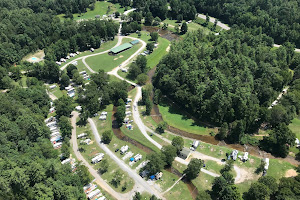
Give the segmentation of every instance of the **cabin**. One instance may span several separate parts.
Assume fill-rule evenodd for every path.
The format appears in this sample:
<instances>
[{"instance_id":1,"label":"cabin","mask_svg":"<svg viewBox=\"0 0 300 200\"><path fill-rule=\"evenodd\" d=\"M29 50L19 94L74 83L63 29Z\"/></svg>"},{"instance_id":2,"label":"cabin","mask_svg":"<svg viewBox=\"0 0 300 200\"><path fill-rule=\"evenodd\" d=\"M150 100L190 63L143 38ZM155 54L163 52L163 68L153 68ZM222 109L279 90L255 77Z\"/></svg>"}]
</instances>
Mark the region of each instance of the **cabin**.
<instances>
[{"instance_id":1,"label":"cabin","mask_svg":"<svg viewBox=\"0 0 300 200\"><path fill-rule=\"evenodd\" d=\"M188 159L188 157L190 153L189 149L185 148L183 148L179 153L178 157L179 157L185 160L187 157Z\"/></svg>"}]
</instances>

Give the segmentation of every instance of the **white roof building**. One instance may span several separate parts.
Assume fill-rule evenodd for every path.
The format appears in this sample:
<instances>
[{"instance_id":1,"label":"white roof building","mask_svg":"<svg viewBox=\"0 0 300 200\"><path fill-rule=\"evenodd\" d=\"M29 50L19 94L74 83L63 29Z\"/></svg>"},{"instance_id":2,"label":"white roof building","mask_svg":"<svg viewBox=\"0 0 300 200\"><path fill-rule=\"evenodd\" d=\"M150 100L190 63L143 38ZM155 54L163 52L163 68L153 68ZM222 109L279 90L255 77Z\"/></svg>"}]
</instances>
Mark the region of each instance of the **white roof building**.
<instances>
[{"instance_id":1,"label":"white roof building","mask_svg":"<svg viewBox=\"0 0 300 200\"><path fill-rule=\"evenodd\" d=\"M88 195L88 199L90 199L90 200L97 196L97 195L101 193L102 192L98 189L97 189L93 191L89 194Z\"/></svg>"},{"instance_id":2,"label":"white roof building","mask_svg":"<svg viewBox=\"0 0 300 200\"><path fill-rule=\"evenodd\" d=\"M87 136L87 133L82 133L78 135L77 138L79 139L84 137Z\"/></svg>"},{"instance_id":3,"label":"white roof building","mask_svg":"<svg viewBox=\"0 0 300 200\"><path fill-rule=\"evenodd\" d=\"M103 159L104 155L105 154L101 153L92 159L92 163L95 164L99 162Z\"/></svg>"},{"instance_id":4,"label":"white roof building","mask_svg":"<svg viewBox=\"0 0 300 200\"><path fill-rule=\"evenodd\" d=\"M126 146L122 146L120 150L121 154L123 154L127 152L129 148L127 145Z\"/></svg>"}]
</instances>

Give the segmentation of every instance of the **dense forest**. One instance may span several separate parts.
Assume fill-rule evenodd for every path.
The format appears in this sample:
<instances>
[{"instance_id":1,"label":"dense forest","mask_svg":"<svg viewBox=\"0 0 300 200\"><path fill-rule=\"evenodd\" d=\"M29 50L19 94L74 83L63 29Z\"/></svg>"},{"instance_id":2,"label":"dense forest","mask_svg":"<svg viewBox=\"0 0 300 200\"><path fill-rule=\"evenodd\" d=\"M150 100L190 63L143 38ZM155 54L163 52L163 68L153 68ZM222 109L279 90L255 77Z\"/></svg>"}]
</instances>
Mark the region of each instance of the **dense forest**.
<instances>
[{"instance_id":1,"label":"dense forest","mask_svg":"<svg viewBox=\"0 0 300 200\"><path fill-rule=\"evenodd\" d=\"M228 23L231 25L235 24L239 25L241 29L253 31L253 33L261 31L272 37L276 43L281 44L288 41L295 43L297 47L300 47L300 4L299 0L252 0L248 1L242 0L195 0L194 4L198 12L207 13ZM257 27L261 27L261 30Z\"/></svg>"},{"instance_id":2,"label":"dense forest","mask_svg":"<svg viewBox=\"0 0 300 200\"><path fill-rule=\"evenodd\" d=\"M25 55L38 49L45 49L46 55L46 59L54 61L66 56L70 51L85 50L92 47L96 48L101 45L101 41L105 41L109 39L113 39L118 30L118 25L117 25L111 21L103 21L97 20L78 23L74 21L69 21L61 22L59 18L55 16L58 12L46 6L43 9L43 5L50 2L59 4L54 4L54 8L59 8L64 7L65 4L70 3L73 5L81 5L77 3L69 1L41 1L6 1L0 0L0 25L1 29L0 40L0 66L6 67L21 60ZM41 10L34 8L38 6ZM77 9L71 12L78 12ZM41 3L37 5L36 3Z\"/></svg>"},{"instance_id":3,"label":"dense forest","mask_svg":"<svg viewBox=\"0 0 300 200\"><path fill-rule=\"evenodd\" d=\"M85 176L80 169L76 174L72 173L69 165L61 165L57 151L54 150L49 140L50 134L50 130L45 124L43 120L48 113L50 105L50 100L46 92L44 87L37 86L33 86L27 89L15 89L8 93L1 93L0 96L0 161L0 199L85 199L85 195L82 190L82 186L87 183L81 178Z\"/></svg>"},{"instance_id":4,"label":"dense forest","mask_svg":"<svg viewBox=\"0 0 300 200\"><path fill-rule=\"evenodd\" d=\"M276 50L271 48L273 40L264 34L260 34L256 36L241 30L233 29L219 36L210 35L206 37L202 31L188 34L184 40L173 44L169 54L165 56L158 66L153 81L154 86L159 89L169 97L177 102L192 113L199 119L215 125L224 127L225 131L221 138L226 138L232 142L242 141L247 133L253 133L258 130L262 123L267 122L272 127L276 127L281 123L288 124L295 114L299 114L299 102L300 98L299 89L299 79L294 80L289 67L299 59L299 55L295 55L293 45L288 43ZM277 105L271 109L268 108L282 90L284 86L292 82L292 89L284 99L286 106ZM300 66L298 62L296 69L299 70Z\"/></svg>"}]
</instances>

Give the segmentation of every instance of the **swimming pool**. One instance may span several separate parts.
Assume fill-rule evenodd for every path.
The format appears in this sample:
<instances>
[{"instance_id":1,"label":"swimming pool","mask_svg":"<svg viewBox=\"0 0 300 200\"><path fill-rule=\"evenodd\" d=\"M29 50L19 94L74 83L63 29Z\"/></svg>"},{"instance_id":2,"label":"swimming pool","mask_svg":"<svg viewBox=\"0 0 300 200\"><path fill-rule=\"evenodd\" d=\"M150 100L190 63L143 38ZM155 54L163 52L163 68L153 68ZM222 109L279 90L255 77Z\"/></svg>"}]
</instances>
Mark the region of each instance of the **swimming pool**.
<instances>
[{"instance_id":1,"label":"swimming pool","mask_svg":"<svg viewBox=\"0 0 300 200\"><path fill-rule=\"evenodd\" d=\"M36 57L32 57L31 60L33 61L37 61L37 58Z\"/></svg>"}]
</instances>

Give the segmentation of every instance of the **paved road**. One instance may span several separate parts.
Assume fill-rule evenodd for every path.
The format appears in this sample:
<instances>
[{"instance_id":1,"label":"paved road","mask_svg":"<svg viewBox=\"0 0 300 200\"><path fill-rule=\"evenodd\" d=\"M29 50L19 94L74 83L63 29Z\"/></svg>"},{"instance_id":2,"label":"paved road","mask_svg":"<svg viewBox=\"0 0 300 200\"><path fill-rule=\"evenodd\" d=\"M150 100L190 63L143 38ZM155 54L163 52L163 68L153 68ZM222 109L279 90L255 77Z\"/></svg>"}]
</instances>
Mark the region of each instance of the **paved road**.
<instances>
[{"instance_id":1,"label":"paved road","mask_svg":"<svg viewBox=\"0 0 300 200\"><path fill-rule=\"evenodd\" d=\"M101 143L101 140L98 131L94 122L90 117L88 120L89 124L90 123L92 131L95 137L95 139L99 147L104 150L106 154L118 164L121 169L127 172L129 176L135 180L136 184L138 184L140 187L137 188L137 191L146 191L151 194L153 194L160 198L163 198L160 192L153 188L142 178L132 169L121 159L116 156L105 144Z\"/></svg>"},{"instance_id":2,"label":"paved road","mask_svg":"<svg viewBox=\"0 0 300 200\"><path fill-rule=\"evenodd\" d=\"M230 27L227 25L219 21L218 20L218 24L217 25L222 28L226 30L230 30ZM213 23L215 23L216 18L210 16L210 20L209 21ZM198 14L198 17L204 19L206 19L206 15L200 14ZM295 52L296 52L300 53L300 49L295 48ZM277 47L279 48L281 45L275 44L272 46Z\"/></svg>"},{"instance_id":3,"label":"paved road","mask_svg":"<svg viewBox=\"0 0 300 200\"><path fill-rule=\"evenodd\" d=\"M219 21L218 21L217 25L222 28L226 30L230 30L230 27L227 25ZM206 19L206 15L200 14L198 14L198 17L204 19ZM210 17L210 20L209 21L213 23L215 23L216 18Z\"/></svg>"},{"instance_id":4,"label":"paved road","mask_svg":"<svg viewBox=\"0 0 300 200\"><path fill-rule=\"evenodd\" d=\"M89 162L84 159L84 158L78 150L77 138L76 133L76 120L79 114L77 113L79 112L72 112L73 116L71 120L72 126L73 127L72 132L71 142L73 150L74 153L78 160L79 161L81 161L88 169L92 176L93 176L96 178L97 182L100 186L100 187L106 191L115 198L119 200L122 199L126 199L131 195L121 194L113 190L101 177L97 172L90 164Z\"/></svg>"}]
</instances>

